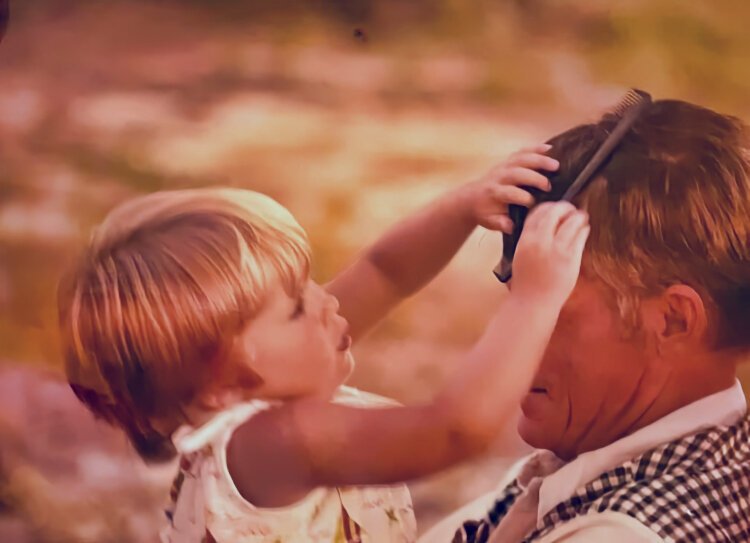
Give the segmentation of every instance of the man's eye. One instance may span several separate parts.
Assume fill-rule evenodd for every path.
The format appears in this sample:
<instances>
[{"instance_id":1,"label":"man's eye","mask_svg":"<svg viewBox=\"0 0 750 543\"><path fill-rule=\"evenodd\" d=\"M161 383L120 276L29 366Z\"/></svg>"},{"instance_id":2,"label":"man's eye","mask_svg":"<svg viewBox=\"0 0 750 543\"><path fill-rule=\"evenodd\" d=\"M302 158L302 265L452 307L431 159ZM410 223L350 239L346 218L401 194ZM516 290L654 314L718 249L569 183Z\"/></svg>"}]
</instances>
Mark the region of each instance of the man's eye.
<instances>
[{"instance_id":1,"label":"man's eye","mask_svg":"<svg viewBox=\"0 0 750 543\"><path fill-rule=\"evenodd\" d=\"M293 313L292 314L290 318L295 319L299 317L304 314L304 301L301 299L299 299Z\"/></svg>"}]
</instances>

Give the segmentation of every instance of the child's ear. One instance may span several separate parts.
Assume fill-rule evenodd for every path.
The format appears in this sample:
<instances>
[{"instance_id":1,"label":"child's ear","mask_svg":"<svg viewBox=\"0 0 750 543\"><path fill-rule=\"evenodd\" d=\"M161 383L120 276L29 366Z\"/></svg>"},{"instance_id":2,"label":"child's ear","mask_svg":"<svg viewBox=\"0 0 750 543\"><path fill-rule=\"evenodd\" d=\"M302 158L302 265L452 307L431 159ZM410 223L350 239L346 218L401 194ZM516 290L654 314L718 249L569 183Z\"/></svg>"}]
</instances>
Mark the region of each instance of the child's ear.
<instances>
[{"instance_id":1,"label":"child's ear","mask_svg":"<svg viewBox=\"0 0 750 543\"><path fill-rule=\"evenodd\" d=\"M206 392L202 394L200 399L201 407L211 410L217 410L232 406L234 404L243 399L236 387L221 387Z\"/></svg>"},{"instance_id":2,"label":"child's ear","mask_svg":"<svg viewBox=\"0 0 750 543\"><path fill-rule=\"evenodd\" d=\"M234 339L225 353L218 362L219 372L216 389L219 390L220 401L225 401L228 397L229 391L233 391L237 396L246 397L247 392L263 384L263 380L256 367L257 357L257 349L252 341L240 335ZM211 392L216 396L217 392Z\"/></svg>"},{"instance_id":3,"label":"child's ear","mask_svg":"<svg viewBox=\"0 0 750 543\"><path fill-rule=\"evenodd\" d=\"M222 382L229 387L239 387L246 390L258 386L263 382L256 370L257 354L257 350L254 342L241 335L234 339L230 350L223 363L225 367L224 370L225 377Z\"/></svg>"},{"instance_id":4,"label":"child's ear","mask_svg":"<svg viewBox=\"0 0 750 543\"><path fill-rule=\"evenodd\" d=\"M212 391L207 391L200 395L198 399L197 403L200 408L204 410L212 411L220 409L224 404L221 399L221 395L216 392Z\"/></svg>"},{"instance_id":5,"label":"child's ear","mask_svg":"<svg viewBox=\"0 0 750 543\"><path fill-rule=\"evenodd\" d=\"M201 394L197 402L199 407L204 410L213 411L224 409L230 407L243 399L241 394L236 388L220 387L222 388L217 388L207 391Z\"/></svg>"}]
</instances>

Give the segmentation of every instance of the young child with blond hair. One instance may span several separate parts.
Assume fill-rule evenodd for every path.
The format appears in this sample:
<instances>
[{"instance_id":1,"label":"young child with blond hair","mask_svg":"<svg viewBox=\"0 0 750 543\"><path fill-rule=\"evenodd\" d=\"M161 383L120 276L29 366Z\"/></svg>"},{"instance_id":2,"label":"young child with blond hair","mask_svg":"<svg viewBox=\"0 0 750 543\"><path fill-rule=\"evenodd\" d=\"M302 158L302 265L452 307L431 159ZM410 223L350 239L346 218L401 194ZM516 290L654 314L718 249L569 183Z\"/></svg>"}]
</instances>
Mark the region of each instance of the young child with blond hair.
<instances>
[{"instance_id":1,"label":"young child with blond hair","mask_svg":"<svg viewBox=\"0 0 750 543\"><path fill-rule=\"evenodd\" d=\"M576 282L588 231L587 216L567 204L543 204L529 216L515 257L512 290L458 369L431 403L407 407L343 386L353 367L350 346L400 302L426 285L450 260L477 225L506 232L513 226L506 214L508 204L532 205L532 198L519 184L549 189L548 180L534 169L556 170L558 162L546 156L547 145L520 151L480 180L455 189L389 231L347 269L324 287L310 279L310 248L304 231L286 209L266 196L246 190L216 188L159 192L132 200L113 210L100 226L75 271L61 283L59 304L68 379L75 393L96 415L123 429L144 459L164 459L180 454L180 471L173 487L168 526L161 536L165 542L411 542L417 537L409 493L401 483L435 472L483 451L507 421L531 381L562 306Z\"/></svg>"}]
</instances>

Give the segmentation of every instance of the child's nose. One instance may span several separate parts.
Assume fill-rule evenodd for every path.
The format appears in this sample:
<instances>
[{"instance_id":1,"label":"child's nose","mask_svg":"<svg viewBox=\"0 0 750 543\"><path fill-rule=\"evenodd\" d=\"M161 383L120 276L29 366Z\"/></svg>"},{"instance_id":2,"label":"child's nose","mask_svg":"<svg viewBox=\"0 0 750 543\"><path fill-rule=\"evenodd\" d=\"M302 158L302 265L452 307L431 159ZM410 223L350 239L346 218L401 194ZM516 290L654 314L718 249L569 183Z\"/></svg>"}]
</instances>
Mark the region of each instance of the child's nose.
<instances>
[{"instance_id":1,"label":"child's nose","mask_svg":"<svg viewBox=\"0 0 750 543\"><path fill-rule=\"evenodd\" d=\"M328 304L332 313L336 313L339 311L340 305L340 304L337 298L333 295L329 295L328 298Z\"/></svg>"},{"instance_id":2,"label":"child's nose","mask_svg":"<svg viewBox=\"0 0 750 543\"><path fill-rule=\"evenodd\" d=\"M337 298L333 295L327 294L323 301L322 308L322 319L325 324L328 323L330 318L334 316L338 311L340 306Z\"/></svg>"}]
</instances>

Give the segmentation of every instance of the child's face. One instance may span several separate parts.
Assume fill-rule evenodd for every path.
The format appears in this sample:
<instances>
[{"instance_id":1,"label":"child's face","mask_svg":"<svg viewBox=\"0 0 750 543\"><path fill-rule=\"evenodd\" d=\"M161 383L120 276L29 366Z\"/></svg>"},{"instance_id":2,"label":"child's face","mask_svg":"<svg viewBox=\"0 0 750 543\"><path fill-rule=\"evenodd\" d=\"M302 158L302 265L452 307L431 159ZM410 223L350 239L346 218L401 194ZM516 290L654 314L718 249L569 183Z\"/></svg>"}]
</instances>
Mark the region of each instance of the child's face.
<instances>
[{"instance_id":1,"label":"child's face","mask_svg":"<svg viewBox=\"0 0 750 543\"><path fill-rule=\"evenodd\" d=\"M338 314L339 304L336 298L310 279L298 299L291 298L278 281L273 287L263 308L247 327L240 338L240 363L245 363L263 379L263 385L252 392L257 397L287 399L312 396L328 399L337 387L347 379L353 369L353 359L350 352L351 339L348 335L348 322Z\"/></svg>"}]
</instances>

